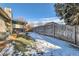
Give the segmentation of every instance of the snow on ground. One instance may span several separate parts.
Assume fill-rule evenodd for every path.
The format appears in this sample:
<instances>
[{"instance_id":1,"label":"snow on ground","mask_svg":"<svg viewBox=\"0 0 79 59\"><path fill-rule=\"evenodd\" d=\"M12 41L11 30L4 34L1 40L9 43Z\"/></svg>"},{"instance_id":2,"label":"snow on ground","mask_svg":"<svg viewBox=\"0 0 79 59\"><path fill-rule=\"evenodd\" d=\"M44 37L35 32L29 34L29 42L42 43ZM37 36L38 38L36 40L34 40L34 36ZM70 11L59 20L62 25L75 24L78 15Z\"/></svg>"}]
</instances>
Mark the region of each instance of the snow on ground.
<instances>
[{"instance_id":1,"label":"snow on ground","mask_svg":"<svg viewBox=\"0 0 79 59\"><path fill-rule=\"evenodd\" d=\"M36 41L42 43L37 47L45 46L44 50L48 52L46 52L42 55L49 56L79 56L79 49L74 47L70 45L70 43L60 40L56 38L51 37L38 34L33 32L30 32L27 34L31 37ZM50 47L51 47L51 48L50 49Z\"/></svg>"}]
</instances>

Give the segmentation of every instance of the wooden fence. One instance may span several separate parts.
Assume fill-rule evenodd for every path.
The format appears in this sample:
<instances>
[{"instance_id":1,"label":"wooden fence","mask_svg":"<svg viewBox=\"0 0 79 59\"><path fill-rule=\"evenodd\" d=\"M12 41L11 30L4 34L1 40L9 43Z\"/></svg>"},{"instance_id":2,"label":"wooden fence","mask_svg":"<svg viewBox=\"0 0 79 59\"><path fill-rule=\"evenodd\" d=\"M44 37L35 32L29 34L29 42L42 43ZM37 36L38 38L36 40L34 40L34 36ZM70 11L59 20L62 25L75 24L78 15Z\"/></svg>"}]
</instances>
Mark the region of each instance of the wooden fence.
<instances>
[{"instance_id":1,"label":"wooden fence","mask_svg":"<svg viewBox=\"0 0 79 59\"><path fill-rule=\"evenodd\" d=\"M44 35L47 35L59 38L63 40L64 40L68 41L77 45L79 45L79 26L75 26L63 25L55 23L52 22L52 23L47 24L43 26L40 26L33 28L33 31Z\"/></svg>"}]
</instances>

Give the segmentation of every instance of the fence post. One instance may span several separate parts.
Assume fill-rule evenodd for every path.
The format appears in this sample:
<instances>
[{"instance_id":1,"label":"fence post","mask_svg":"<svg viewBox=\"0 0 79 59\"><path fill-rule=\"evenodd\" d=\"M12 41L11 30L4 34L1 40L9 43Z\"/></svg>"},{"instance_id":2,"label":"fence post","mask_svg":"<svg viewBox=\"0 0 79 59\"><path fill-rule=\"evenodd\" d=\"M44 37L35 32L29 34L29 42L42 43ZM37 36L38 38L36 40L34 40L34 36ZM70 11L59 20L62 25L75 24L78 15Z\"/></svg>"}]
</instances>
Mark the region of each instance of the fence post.
<instances>
[{"instance_id":1,"label":"fence post","mask_svg":"<svg viewBox=\"0 0 79 59\"><path fill-rule=\"evenodd\" d=\"M77 36L76 31L76 24L75 27L75 45L77 41L76 38L76 34Z\"/></svg>"},{"instance_id":2,"label":"fence post","mask_svg":"<svg viewBox=\"0 0 79 59\"><path fill-rule=\"evenodd\" d=\"M54 38L55 36L55 22L53 27L54 29Z\"/></svg>"}]
</instances>

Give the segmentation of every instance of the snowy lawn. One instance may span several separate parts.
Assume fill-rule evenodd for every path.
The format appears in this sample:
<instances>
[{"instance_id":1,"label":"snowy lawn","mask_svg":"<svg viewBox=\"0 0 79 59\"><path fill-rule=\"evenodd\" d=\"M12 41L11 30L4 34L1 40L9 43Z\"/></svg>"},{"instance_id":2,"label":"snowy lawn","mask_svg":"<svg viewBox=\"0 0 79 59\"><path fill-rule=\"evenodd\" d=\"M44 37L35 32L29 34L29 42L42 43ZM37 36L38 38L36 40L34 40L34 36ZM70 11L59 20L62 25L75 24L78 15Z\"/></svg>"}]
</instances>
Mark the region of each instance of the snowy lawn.
<instances>
[{"instance_id":1,"label":"snowy lawn","mask_svg":"<svg viewBox=\"0 0 79 59\"><path fill-rule=\"evenodd\" d=\"M36 47L38 47L38 49L42 49L44 51L43 55L48 56L79 56L79 49L74 47L70 45L70 43L63 41L59 39L47 36L41 35L37 33L31 32L29 32L28 35L29 36L31 37L36 41L37 45Z\"/></svg>"}]
</instances>

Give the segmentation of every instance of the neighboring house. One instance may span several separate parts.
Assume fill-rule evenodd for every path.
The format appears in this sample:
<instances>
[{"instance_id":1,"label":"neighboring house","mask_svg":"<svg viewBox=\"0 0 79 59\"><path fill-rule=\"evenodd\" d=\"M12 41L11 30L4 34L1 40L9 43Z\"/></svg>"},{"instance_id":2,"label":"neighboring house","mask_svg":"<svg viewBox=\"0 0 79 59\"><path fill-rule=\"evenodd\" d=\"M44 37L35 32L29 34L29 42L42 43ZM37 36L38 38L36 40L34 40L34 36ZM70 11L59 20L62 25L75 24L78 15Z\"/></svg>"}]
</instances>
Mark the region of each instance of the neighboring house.
<instances>
[{"instance_id":1,"label":"neighboring house","mask_svg":"<svg viewBox=\"0 0 79 59\"><path fill-rule=\"evenodd\" d=\"M12 14L10 13L11 9L9 10L10 9L6 10L8 9L2 9L0 6L0 39L5 38L3 37L7 37L5 36L9 34L6 33L12 33L12 19L11 21L12 18L8 15ZM7 14L7 12L8 12L8 13Z\"/></svg>"},{"instance_id":2,"label":"neighboring house","mask_svg":"<svg viewBox=\"0 0 79 59\"><path fill-rule=\"evenodd\" d=\"M20 32L18 33L22 32L25 32L24 27L25 23L26 25L27 23L22 21L16 20L12 20L13 28L13 32L18 32L16 33Z\"/></svg>"}]
</instances>

